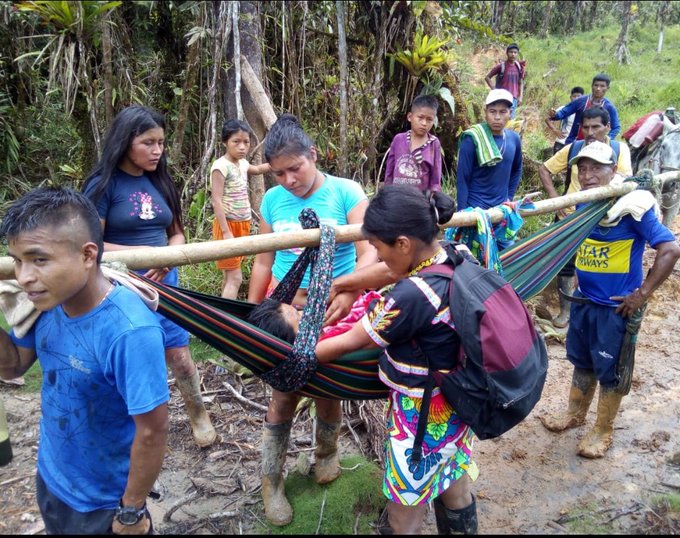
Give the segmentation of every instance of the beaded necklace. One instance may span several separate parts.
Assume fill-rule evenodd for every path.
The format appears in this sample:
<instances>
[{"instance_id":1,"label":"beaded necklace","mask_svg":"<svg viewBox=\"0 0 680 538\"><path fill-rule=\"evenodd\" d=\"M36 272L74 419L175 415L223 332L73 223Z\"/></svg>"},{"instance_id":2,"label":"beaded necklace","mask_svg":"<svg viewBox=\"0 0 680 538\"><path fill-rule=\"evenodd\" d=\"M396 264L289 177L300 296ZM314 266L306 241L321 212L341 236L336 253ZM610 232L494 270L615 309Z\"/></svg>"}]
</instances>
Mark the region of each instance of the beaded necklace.
<instances>
[{"instance_id":1,"label":"beaded necklace","mask_svg":"<svg viewBox=\"0 0 680 538\"><path fill-rule=\"evenodd\" d=\"M433 256L419 263L413 270L409 272L408 276L413 276L417 274L421 270L425 267L435 264L442 253L444 252L440 246Z\"/></svg>"}]
</instances>

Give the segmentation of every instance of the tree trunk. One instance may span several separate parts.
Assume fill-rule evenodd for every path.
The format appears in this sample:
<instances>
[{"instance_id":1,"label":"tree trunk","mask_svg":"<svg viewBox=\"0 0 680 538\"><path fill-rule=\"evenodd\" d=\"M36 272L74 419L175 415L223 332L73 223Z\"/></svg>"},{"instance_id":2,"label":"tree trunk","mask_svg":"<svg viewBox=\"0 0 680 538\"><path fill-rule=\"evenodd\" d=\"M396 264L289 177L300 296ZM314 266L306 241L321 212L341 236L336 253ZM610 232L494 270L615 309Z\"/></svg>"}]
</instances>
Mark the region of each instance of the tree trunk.
<instances>
[{"instance_id":1,"label":"tree trunk","mask_svg":"<svg viewBox=\"0 0 680 538\"><path fill-rule=\"evenodd\" d=\"M446 87L450 89L455 103L455 111L452 117L447 106L441 114L441 120L440 131L446 133L450 133L449 136L440 137L441 144L444 151L444 162L447 167L450 166L451 171L456 170L457 164L457 159L458 139L456 133L468 129L471 125L468 108L463 96L460 91L460 84L453 70L447 70L444 76L444 82Z\"/></svg>"},{"instance_id":2,"label":"tree trunk","mask_svg":"<svg viewBox=\"0 0 680 538\"><path fill-rule=\"evenodd\" d=\"M552 0L548 0L545 9L543 21L540 36L543 40L547 37L548 31L550 26L551 14L554 2Z\"/></svg>"},{"instance_id":3,"label":"tree trunk","mask_svg":"<svg viewBox=\"0 0 680 538\"><path fill-rule=\"evenodd\" d=\"M506 2L506 0L492 0L492 17L491 26L495 34L500 34L502 29L502 24L503 14Z\"/></svg>"},{"instance_id":4,"label":"tree trunk","mask_svg":"<svg viewBox=\"0 0 680 538\"><path fill-rule=\"evenodd\" d=\"M243 82L249 93L258 114L263 121L267 128L271 128L276 120L276 116L272 105L252 67L245 56L241 56L241 65L243 76Z\"/></svg>"},{"instance_id":5,"label":"tree trunk","mask_svg":"<svg viewBox=\"0 0 680 538\"><path fill-rule=\"evenodd\" d=\"M174 132L173 144L170 153L170 161L175 167L180 159L182 152L183 142L190 109L191 100L197 80L199 68L200 52L203 44L200 39L196 39L189 47L186 68L186 74L178 112L178 117ZM203 10L203 6L201 6L195 20L194 25L197 27L202 24L204 15Z\"/></svg>"},{"instance_id":6,"label":"tree trunk","mask_svg":"<svg viewBox=\"0 0 680 538\"><path fill-rule=\"evenodd\" d=\"M114 117L113 96L113 85L112 52L112 45L110 13L108 13L103 17L102 24L102 54L104 93L105 114L106 126L111 125Z\"/></svg>"},{"instance_id":7,"label":"tree trunk","mask_svg":"<svg viewBox=\"0 0 680 538\"><path fill-rule=\"evenodd\" d=\"M583 6L583 2L580 0L573 0L574 7L575 25L578 24L578 26L581 31L585 31L585 17L582 16Z\"/></svg>"},{"instance_id":8,"label":"tree trunk","mask_svg":"<svg viewBox=\"0 0 680 538\"><path fill-rule=\"evenodd\" d=\"M259 2L251 1L241 1L240 6L240 16L239 23L241 56L245 58L257 80L265 82L262 73L263 69L262 54L260 46L261 38L260 10ZM262 91L268 103L271 114L266 120L262 116L250 92L241 88L241 100L245 119L255 134L257 144L261 143L264 139L268 130L276 119L276 114L264 87ZM265 180L263 175L249 176L249 190L251 207L258 212L265 190ZM258 149L253 156L252 163L257 164L262 163L262 150ZM244 77L244 71L243 62L241 62L241 76ZM230 79L229 83L234 85L229 87L235 87L235 81Z\"/></svg>"},{"instance_id":9,"label":"tree trunk","mask_svg":"<svg viewBox=\"0 0 680 538\"><path fill-rule=\"evenodd\" d=\"M385 7L385 2L367 5L366 15L373 24L370 28L373 32L375 41L372 65L373 71L371 79L370 94L372 98L372 106L369 110L366 125L369 131L368 139L372 141L377 140L380 128L378 118L378 112L381 105L380 97L383 89L385 56L386 52L388 29L393 18L392 12ZM377 170L377 148L375 143L368 143L365 151L367 158L366 163L367 169L375 174L376 186L379 179L379 170ZM363 177L364 184L369 183Z\"/></svg>"},{"instance_id":10,"label":"tree trunk","mask_svg":"<svg viewBox=\"0 0 680 538\"><path fill-rule=\"evenodd\" d=\"M631 0L625 0L621 2L622 10L621 29L615 45L615 55L620 64L630 63L630 56L627 48L628 32L631 16Z\"/></svg>"},{"instance_id":11,"label":"tree trunk","mask_svg":"<svg viewBox=\"0 0 680 538\"><path fill-rule=\"evenodd\" d=\"M584 30L589 30L593 27L594 21L596 21L597 14L598 8L598 1L592 1L590 11L588 16L583 18L584 22Z\"/></svg>"},{"instance_id":12,"label":"tree trunk","mask_svg":"<svg viewBox=\"0 0 680 538\"><path fill-rule=\"evenodd\" d=\"M199 165L192 175L188 187L192 196L197 187L207 177L208 165L215 155L216 145L217 120L217 110L216 95L221 63L217 60L223 57L225 43L229 38L232 26L231 16L232 6L229 2L215 3L215 8L213 27L213 47L212 56L215 61L209 83L207 100L208 114L204 127L205 139L202 158Z\"/></svg>"},{"instance_id":13,"label":"tree trunk","mask_svg":"<svg viewBox=\"0 0 680 538\"><path fill-rule=\"evenodd\" d=\"M657 49L657 53L661 53L663 47L664 29L664 24L666 18L670 12L671 5L670 0L665 0L660 4L657 18L659 23L659 37Z\"/></svg>"},{"instance_id":14,"label":"tree trunk","mask_svg":"<svg viewBox=\"0 0 680 538\"><path fill-rule=\"evenodd\" d=\"M90 109L88 105L88 100L84 93L80 93L75 101L73 111L73 116L75 127L82 141L83 169L88 174L93 169L99 158L97 147L94 143L96 139L92 126L90 113Z\"/></svg>"},{"instance_id":15,"label":"tree trunk","mask_svg":"<svg viewBox=\"0 0 680 538\"><path fill-rule=\"evenodd\" d=\"M348 71L347 48L347 43L345 31L346 12L345 11L345 2L336 0L337 33L338 41L338 52L340 68L339 71L339 82L340 90L339 94L340 102L339 133L340 140L338 166L337 174L346 178L348 171L347 165L348 161L347 126L348 107L347 88Z\"/></svg>"},{"instance_id":16,"label":"tree trunk","mask_svg":"<svg viewBox=\"0 0 680 538\"><path fill-rule=\"evenodd\" d=\"M509 28L514 29L515 27L515 20L517 13L519 5L517 2L510 2L510 4L508 7L508 15L507 22Z\"/></svg>"},{"instance_id":17,"label":"tree trunk","mask_svg":"<svg viewBox=\"0 0 680 538\"><path fill-rule=\"evenodd\" d=\"M233 7L232 12L232 33L234 77L234 101L236 109L236 116L241 122L244 118L241 95L241 63L239 17L240 13L239 2L236 1L232 3Z\"/></svg>"}]
</instances>

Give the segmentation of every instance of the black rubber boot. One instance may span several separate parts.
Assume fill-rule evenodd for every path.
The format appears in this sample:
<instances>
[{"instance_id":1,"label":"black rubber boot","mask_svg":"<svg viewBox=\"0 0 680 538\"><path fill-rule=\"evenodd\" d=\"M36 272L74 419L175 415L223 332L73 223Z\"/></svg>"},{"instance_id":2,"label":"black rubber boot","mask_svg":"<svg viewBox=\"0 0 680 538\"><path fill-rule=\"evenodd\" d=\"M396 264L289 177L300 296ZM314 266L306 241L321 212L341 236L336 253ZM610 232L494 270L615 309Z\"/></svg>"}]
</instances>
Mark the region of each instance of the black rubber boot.
<instances>
[{"instance_id":1,"label":"black rubber boot","mask_svg":"<svg viewBox=\"0 0 680 538\"><path fill-rule=\"evenodd\" d=\"M388 514L386 506L382 511L379 517L375 527L377 535L393 535L394 532L389 523Z\"/></svg>"},{"instance_id":2,"label":"black rubber boot","mask_svg":"<svg viewBox=\"0 0 680 538\"><path fill-rule=\"evenodd\" d=\"M476 535L478 532L478 524L476 506L476 500L473 494L471 504L465 508L454 510L446 508L440 497L437 497L433 502L437 527L439 535L449 535L453 534Z\"/></svg>"}]
</instances>

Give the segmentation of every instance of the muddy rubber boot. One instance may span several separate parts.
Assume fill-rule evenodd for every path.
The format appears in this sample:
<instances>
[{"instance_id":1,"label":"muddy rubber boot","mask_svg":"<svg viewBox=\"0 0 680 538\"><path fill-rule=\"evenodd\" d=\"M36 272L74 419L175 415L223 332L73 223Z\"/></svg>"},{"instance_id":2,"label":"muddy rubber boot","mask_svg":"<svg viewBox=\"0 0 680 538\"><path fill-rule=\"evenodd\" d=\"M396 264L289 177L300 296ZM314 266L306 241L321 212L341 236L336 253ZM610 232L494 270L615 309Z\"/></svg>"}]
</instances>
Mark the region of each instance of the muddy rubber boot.
<instances>
[{"instance_id":1,"label":"muddy rubber boot","mask_svg":"<svg viewBox=\"0 0 680 538\"><path fill-rule=\"evenodd\" d=\"M583 425L597 386L597 380L593 371L575 368L572 377L572 384L570 388L568 407L566 411L560 414L551 416L540 416L539 418L545 428L554 432L561 432L568 429Z\"/></svg>"},{"instance_id":2,"label":"muddy rubber boot","mask_svg":"<svg viewBox=\"0 0 680 538\"><path fill-rule=\"evenodd\" d=\"M588 458L602 458L612 444L613 424L618 412L623 395L613 390L606 390L601 387L600 391L597 409L597 420L592 430L583 438L578 447L578 455Z\"/></svg>"},{"instance_id":3,"label":"muddy rubber boot","mask_svg":"<svg viewBox=\"0 0 680 538\"><path fill-rule=\"evenodd\" d=\"M175 382L183 399L190 421L195 442L200 447L207 447L213 444L217 439L217 433L212 424L209 416L204 406L200 390L199 370L195 369L192 375L185 377L176 376Z\"/></svg>"},{"instance_id":4,"label":"muddy rubber boot","mask_svg":"<svg viewBox=\"0 0 680 538\"><path fill-rule=\"evenodd\" d=\"M293 511L285 495L283 469L288 449L292 420L282 424L274 424L264 423L262 443L262 494L266 519L275 526L283 526L288 524L292 521Z\"/></svg>"},{"instance_id":5,"label":"muddy rubber boot","mask_svg":"<svg viewBox=\"0 0 680 538\"><path fill-rule=\"evenodd\" d=\"M439 535L461 534L470 535L474 535L478 534L478 523L476 505L476 500L473 494L471 504L465 508L454 510L446 508L440 496L433 501L436 523Z\"/></svg>"},{"instance_id":6,"label":"muddy rubber boot","mask_svg":"<svg viewBox=\"0 0 680 538\"><path fill-rule=\"evenodd\" d=\"M341 426L341 421L329 423L323 421L317 417L316 428L316 440L317 446L315 452L315 479L318 484L326 484L336 479L340 473L338 447L337 443Z\"/></svg>"},{"instance_id":7,"label":"muddy rubber boot","mask_svg":"<svg viewBox=\"0 0 680 538\"><path fill-rule=\"evenodd\" d=\"M552 321L553 326L557 328L565 328L569 324L570 314L570 304L568 300L560 294L559 295L560 312ZM575 287L575 277L560 277L558 279L558 288L568 295L572 295Z\"/></svg>"}]
</instances>

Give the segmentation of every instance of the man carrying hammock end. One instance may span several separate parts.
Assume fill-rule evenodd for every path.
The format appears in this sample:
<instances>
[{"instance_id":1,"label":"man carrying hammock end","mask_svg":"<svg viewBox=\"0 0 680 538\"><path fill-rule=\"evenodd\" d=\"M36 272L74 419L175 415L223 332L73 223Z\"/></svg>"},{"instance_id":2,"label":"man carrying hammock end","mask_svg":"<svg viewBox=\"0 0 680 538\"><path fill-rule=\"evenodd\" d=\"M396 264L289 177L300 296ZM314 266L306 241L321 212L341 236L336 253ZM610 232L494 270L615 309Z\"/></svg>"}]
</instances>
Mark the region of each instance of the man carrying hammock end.
<instances>
[{"instance_id":1,"label":"man carrying hammock end","mask_svg":"<svg viewBox=\"0 0 680 538\"><path fill-rule=\"evenodd\" d=\"M613 424L623 396L628 393L632 373L635 342L634 335L639 328L641 314L652 294L668 277L680 255L680 249L672 232L659 222L659 210L653 195L649 191L637 190L620 198L579 248L576 258L578 288L574 294L566 343L568 360L574 365L574 369L567 410L555 416L539 417L548 430L556 432L583 425L598 382L600 386L596 423L593 428L579 443L578 454L588 458L602 458L612 443ZM608 144L596 141L582 148L569 164L577 163L579 181L583 190L608 185L616 175L616 155ZM647 243L657 251L654 262L647 275L643 278L643 253Z\"/></svg>"}]
</instances>

